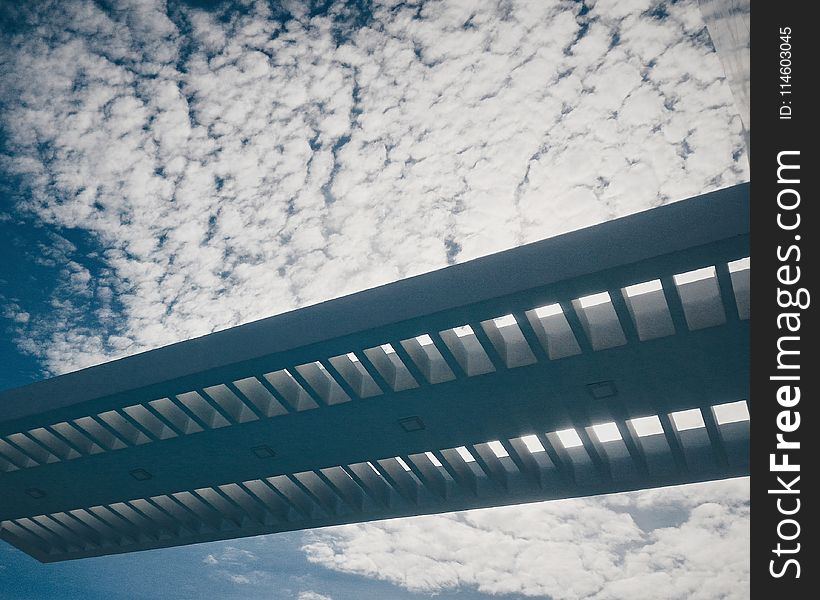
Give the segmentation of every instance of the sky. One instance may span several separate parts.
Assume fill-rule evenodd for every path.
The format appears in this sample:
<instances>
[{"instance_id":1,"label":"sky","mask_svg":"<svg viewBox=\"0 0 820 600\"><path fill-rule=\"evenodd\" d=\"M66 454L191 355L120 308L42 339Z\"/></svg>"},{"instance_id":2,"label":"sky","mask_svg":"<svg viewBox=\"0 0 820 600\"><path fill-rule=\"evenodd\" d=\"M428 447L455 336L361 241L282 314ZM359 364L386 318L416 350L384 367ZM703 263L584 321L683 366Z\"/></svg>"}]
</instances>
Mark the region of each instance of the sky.
<instances>
[{"instance_id":1,"label":"sky","mask_svg":"<svg viewBox=\"0 0 820 600\"><path fill-rule=\"evenodd\" d=\"M382 284L747 180L748 166L738 112L695 1L661 2L655 0L374 2L0 1L0 390ZM156 598L163 573L175 576L178 590L161 589L163 597L286 598L553 598L743 598L748 596L748 481L736 481L384 522L43 566L7 546L0 546L0 598Z\"/></svg>"}]
</instances>

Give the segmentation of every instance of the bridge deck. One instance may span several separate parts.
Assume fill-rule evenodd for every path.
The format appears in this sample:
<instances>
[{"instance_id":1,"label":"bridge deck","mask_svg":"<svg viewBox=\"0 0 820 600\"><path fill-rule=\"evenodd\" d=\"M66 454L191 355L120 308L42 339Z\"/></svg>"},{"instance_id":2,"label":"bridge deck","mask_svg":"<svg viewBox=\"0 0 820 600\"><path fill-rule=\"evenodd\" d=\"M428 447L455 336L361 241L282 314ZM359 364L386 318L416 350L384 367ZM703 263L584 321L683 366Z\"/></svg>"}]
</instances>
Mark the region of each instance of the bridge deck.
<instances>
[{"instance_id":1,"label":"bridge deck","mask_svg":"<svg viewBox=\"0 0 820 600\"><path fill-rule=\"evenodd\" d=\"M654 487L749 474L749 284L748 185L741 185L317 305L0 394L0 537L45 562L353 522Z\"/></svg>"}]
</instances>

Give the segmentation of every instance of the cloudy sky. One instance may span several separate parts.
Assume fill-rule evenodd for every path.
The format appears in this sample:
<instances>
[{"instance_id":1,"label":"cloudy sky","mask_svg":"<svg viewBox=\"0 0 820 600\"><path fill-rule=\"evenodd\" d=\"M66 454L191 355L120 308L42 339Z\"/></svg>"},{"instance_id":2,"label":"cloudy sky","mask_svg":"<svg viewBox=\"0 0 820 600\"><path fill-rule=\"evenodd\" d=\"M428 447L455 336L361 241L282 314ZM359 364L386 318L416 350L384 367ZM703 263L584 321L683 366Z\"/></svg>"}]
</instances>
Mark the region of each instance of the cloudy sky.
<instances>
[{"instance_id":1,"label":"cloudy sky","mask_svg":"<svg viewBox=\"0 0 820 600\"><path fill-rule=\"evenodd\" d=\"M0 389L178 341L574 229L749 179L740 119L695 1L658 0L371 2L42 1L0 2ZM180 572L180 599L218 588L224 598L444 598L742 598L748 596L748 483L734 482L365 525L41 567L8 547L0 546L0 589L18 597L49 597L44 589L70 589L79 597L155 597L158 572Z\"/></svg>"}]
</instances>

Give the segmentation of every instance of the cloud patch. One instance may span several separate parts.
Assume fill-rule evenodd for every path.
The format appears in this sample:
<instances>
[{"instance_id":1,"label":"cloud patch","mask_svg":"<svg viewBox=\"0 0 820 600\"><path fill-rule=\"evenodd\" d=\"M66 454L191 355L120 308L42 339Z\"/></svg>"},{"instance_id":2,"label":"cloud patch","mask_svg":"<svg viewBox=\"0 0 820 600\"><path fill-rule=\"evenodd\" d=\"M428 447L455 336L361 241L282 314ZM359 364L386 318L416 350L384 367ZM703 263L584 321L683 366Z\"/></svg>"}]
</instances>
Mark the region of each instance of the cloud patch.
<instances>
[{"instance_id":1,"label":"cloud patch","mask_svg":"<svg viewBox=\"0 0 820 600\"><path fill-rule=\"evenodd\" d=\"M328 596L311 591L304 591L299 593L297 600L334 600L329 596Z\"/></svg>"},{"instance_id":2,"label":"cloud patch","mask_svg":"<svg viewBox=\"0 0 820 600\"><path fill-rule=\"evenodd\" d=\"M513 594L557 600L613 600L627 598L641 600L700 600L748 598L749 590L749 501L748 478L585 499L557 501L338 527L308 533L303 549L308 559L329 569L388 581L412 591L432 593L468 587L490 595Z\"/></svg>"},{"instance_id":3,"label":"cloud patch","mask_svg":"<svg viewBox=\"0 0 820 600\"><path fill-rule=\"evenodd\" d=\"M259 585L269 583L275 579L275 574L261 567L257 555L246 549L239 548L228 544L216 553L209 553L201 562L208 567L211 576L239 585Z\"/></svg>"}]
</instances>

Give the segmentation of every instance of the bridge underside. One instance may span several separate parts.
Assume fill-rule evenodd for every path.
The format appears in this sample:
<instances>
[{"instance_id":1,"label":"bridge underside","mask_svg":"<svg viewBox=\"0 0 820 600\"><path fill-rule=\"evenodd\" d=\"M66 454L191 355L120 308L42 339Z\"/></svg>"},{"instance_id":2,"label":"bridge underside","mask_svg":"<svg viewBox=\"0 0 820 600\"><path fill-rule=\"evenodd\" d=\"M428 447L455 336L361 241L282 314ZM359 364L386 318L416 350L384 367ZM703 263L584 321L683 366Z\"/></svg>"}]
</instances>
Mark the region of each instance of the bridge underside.
<instances>
[{"instance_id":1,"label":"bridge underside","mask_svg":"<svg viewBox=\"0 0 820 600\"><path fill-rule=\"evenodd\" d=\"M354 522L614 492L740 476L749 473L749 288L748 185L742 185L386 286L0 394L0 537L40 560L48 562Z\"/></svg>"}]
</instances>

